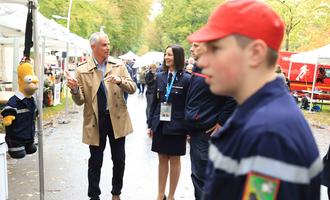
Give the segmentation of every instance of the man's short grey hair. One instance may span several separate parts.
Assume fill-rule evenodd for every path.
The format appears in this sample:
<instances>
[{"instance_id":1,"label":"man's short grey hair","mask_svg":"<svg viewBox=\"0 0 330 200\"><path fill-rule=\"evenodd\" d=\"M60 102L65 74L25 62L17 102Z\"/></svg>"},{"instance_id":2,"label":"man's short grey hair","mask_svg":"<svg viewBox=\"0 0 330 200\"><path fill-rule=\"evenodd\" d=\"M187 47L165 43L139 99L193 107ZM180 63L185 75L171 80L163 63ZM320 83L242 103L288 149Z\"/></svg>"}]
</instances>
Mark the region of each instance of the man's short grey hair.
<instances>
[{"instance_id":1,"label":"man's short grey hair","mask_svg":"<svg viewBox=\"0 0 330 200\"><path fill-rule=\"evenodd\" d=\"M97 32L93 33L90 37L90 45L93 45L100 40L101 37L107 37L105 38L109 39L107 34L106 34L103 32Z\"/></svg>"}]
</instances>

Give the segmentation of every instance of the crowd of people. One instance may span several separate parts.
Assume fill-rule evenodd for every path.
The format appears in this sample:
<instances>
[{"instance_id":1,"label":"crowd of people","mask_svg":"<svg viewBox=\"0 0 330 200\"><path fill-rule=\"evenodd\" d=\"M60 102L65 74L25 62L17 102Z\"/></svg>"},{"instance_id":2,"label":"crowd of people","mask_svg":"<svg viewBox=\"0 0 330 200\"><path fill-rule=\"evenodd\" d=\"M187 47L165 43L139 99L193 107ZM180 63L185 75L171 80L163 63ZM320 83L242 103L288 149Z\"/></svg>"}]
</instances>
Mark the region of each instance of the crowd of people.
<instances>
[{"instance_id":1,"label":"crowd of people","mask_svg":"<svg viewBox=\"0 0 330 200\"><path fill-rule=\"evenodd\" d=\"M107 136L109 140L113 164L112 190L113 200L120 200L125 164L125 137L134 131L132 125L126 104L128 94L134 94L137 87L140 94L144 94L146 85L148 135L152 138L152 151L158 153L158 185L157 200L174 200L181 170L180 157L186 154L186 141L190 142L191 177L194 188L195 199L214 200L222 199L231 200L271 199L292 200L313 200L320 199L320 187L323 165L310 128L289 92L285 81L275 73L275 67L284 32L284 24L281 18L270 8L261 2L253 0L233 0L220 5L212 14L206 25L187 38L191 42L190 57L186 65L184 49L179 45L169 45L164 52L164 61L161 68L155 64L143 67L137 72L132 67L132 62L123 63L117 60L109 60L109 37L100 31L91 35L90 42L93 54L89 59L78 67L76 78L67 74L67 84L71 91L74 102L79 105L84 105L83 142L89 145L90 157L88 164L88 195L91 200L98 200L101 193L99 185L104 150ZM169 193L164 192L169 176Z\"/></svg>"}]
</instances>

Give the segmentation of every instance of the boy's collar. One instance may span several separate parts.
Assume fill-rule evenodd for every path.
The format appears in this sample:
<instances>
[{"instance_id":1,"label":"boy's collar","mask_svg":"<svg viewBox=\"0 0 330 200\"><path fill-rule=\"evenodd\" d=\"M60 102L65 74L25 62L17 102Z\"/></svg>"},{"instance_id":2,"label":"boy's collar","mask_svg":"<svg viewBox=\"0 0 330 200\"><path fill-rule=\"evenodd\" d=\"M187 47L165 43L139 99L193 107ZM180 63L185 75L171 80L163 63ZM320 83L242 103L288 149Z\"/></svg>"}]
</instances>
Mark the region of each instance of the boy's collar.
<instances>
[{"instance_id":1,"label":"boy's collar","mask_svg":"<svg viewBox=\"0 0 330 200\"><path fill-rule=\"evenodd\" d=\"M23 92L17 91L15 92L15 96L16 96L21 100L22 100L27 97L22 93Z\"/></svg>"}]
</instances>

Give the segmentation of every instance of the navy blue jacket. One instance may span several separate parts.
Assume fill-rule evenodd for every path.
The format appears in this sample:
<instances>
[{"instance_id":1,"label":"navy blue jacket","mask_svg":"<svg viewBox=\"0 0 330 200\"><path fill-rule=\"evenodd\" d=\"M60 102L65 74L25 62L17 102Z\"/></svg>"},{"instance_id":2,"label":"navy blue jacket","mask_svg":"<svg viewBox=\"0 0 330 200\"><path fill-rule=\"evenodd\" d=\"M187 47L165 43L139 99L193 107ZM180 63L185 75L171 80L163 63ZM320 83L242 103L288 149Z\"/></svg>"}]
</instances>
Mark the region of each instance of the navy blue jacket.
<instances>
[{"instance_id":1,"label":"navy blue jacket","mask_svg":"<svg viewBox=\"0 0 330 200\"><path fill-rule=\"evenodd\" d=\"M280 180L277 199L284 200L315 200L320 199L320 173L322 169L322 162L319 155L318 149L309 126L295 102L288 92L286 87L281 79L277 79L268 83L238 107L222 129L211 138L211 142L209 150L209 161L207 171L207 176L205 186L205 200L218 200L220 199L241 200L247 175L248 173L252 172Z\"/></svg>"},{"instance_id":2,"label":"navy blue jacket","mask_svg":"<svg viewBox=\"0 0 330 200\"><path fill-rule=\"evenodd\" d=\"M323 161L324 167L321 177L322 186L323 185L327 187L330 187L330 145L327 153L323 158Z\"/></svg>"},{"instance_id":3,"label":"navy blue jacket","mask_svg":"<svg viewBox=\"0 0 330 200\"><path fill-rule=\"evenodd\" d=\"M6 140L9 139L12 141L22 142L26 141L27 142L34 140L35 130L36 106L33 97L29 98L24 98L22 94L16 94L10 98L7 103L1 114L4 118L9 115L15 116L15 121L14 119L11 125L6 127Z\"/></svg>"},{"instance_id":4,"label":"navy blue jacket","mask_svg":"<svg viewBox=\"0 0 330 200\"><path fill-rule=\"evenodd\" d=\"M155 79L156 74L151 72L150 70L146 75L145 80L147 85L147 89L146 94L152 94L154 92L155 88L154 89L155 85L155 81L154 77Z\"/></svg>"},{"instance_id":5,"label":"navy blue jacket","mask_svg":"<svg viewBox=\"0 0 330 200\"><path fill-rule=\"evenodd\" d=\"M201 74L201 69L194 65L193 73L187 95L186 102L185 114L186 126L189 132L194 132L194 130L201 131L205 131L213 127L218 122L222 127L228 118L230 117L236 107L237 103L233 98L225 96L218 96L213 94L210 90L208 85L205 81L205 77Z\"/></svg>"},{"instance_id":6,"label":"navy blue jacket","mask_svg":"<svg viewBox=\"0 0 330 200\"><path fill-rule=\"evenodd\" d=\"M185 101L188 88L191 76L188 74L182 71L177 73L176 78L174 82L173 87L170 94L168 103L172 103L171 121L169 122L160 121L160 108L161 102L167 102L165 97L167 84L168 72L158 73L156 77L155 88L153 95L153 100L151 105L149 118L148 123L148 127L155 133L160 124L162 124L162 133L170 135L177 135L186 134L186 130L184 124L184 117Z\"/></svg>"}]
</instances>

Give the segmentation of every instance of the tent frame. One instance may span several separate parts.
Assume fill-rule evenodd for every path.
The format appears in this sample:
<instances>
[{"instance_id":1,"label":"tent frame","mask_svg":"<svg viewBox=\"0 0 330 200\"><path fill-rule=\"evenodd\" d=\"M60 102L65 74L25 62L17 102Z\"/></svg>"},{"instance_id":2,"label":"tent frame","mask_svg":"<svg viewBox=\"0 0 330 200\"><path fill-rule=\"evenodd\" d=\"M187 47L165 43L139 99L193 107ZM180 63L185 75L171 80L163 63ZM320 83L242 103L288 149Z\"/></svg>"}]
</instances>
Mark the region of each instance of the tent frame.
<instances>
[{"instance_id":1,"label":"tent frame","mask_svg":"<svg viewBox=\"0 0 330 200\"><path fill-rule=\"evenodd\" d=\"M313 111L312 110L312 107L314 96L316 81L316 76L319 65L324 64L330 64L330 57L326 57L320 56L318 55L316 58L315 66L314 70L313 79L311 95L311 98L309 106L309 112ZM292 60L292 56L294 56L293 54L290 59L290 62L288 74L288 79L290 80L291 71L292 69L292 65L293 61ZM315 64L313 63L305 63L308 64Z\"/></svg>"},{"instance_id":2,"label":"tent frame","mask_svg":"<svg viewBox=\"0 0 330 200\"><path fill-rule=\"evenodd\" d=\"M44 63L45 60L43 55L42 64L40 61L39 55L38 32L38 22L37 7L38 3L37 0L29 0L29 2L32 2L33 6L33 29L34 51L34 65L35 71L36 71L39 78L39 89L37 93L37 98L36 98L38 113L37 124L38 144L38 151L39 173L39 184L40 196L40 200L44 200L45 196L44 177L44 159L43 152L44 154L43 147L43 110L42 106L43 98L43 85L44 73L43 69ZM45 43L43 43L43 50L45 47Z\"/></svg>"}]
</instances>

